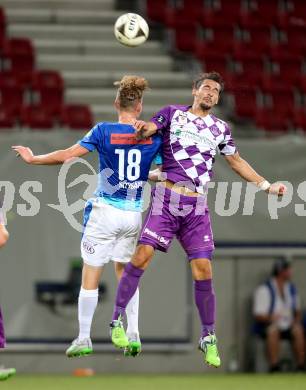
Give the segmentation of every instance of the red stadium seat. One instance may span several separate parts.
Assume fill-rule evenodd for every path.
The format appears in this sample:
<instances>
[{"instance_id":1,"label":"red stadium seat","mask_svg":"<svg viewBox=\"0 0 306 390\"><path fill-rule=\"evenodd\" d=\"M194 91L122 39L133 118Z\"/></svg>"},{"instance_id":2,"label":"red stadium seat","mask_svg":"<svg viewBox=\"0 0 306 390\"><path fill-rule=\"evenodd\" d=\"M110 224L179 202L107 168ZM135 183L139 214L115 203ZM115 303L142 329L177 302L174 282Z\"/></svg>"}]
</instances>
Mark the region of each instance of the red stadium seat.
<instances>
[{"instance_id":1,"label":"red stadium seat","mask_svg":"<svg viewBox=\"0 0 306 390\"><path fill-rule=\"evenodd\" d=\"M182 0L178 2L178 3L171 7L168 7L164 13L164 23L169 27L174 27L181 23L194 23L200 20L203 9L204 4L203 0L194 0L191 2L187 0Z\"/></svg>"},{"instance_id":2,"label":"red stadium seat","mask_svg":"<svg viewBox=\"0 0 306 390\"><path fill-rule=\"evenodd\" d=\"M23 95L24 91L22 87L15 77L12 72L0 72L0 83L1 105L14 117L19 117L20 111L23 101Z\"/></svg>"},{"instance_id":3,"label":"red stadium seat","mask_svg":"<svg viewBox=\"0 0 306 390\"><path fill-rule=\"evenodd\" d=\"M92 128L93 124L93 119L91 111L88 106L79 104L70 104L63 107L61 118L63 124L71 129L79 130L80 129L88 129Z\"/></svg>"},{"instance_id":4,"label":"red stadium seat","mask_svg":"<svg viewBox=\"0 0 306 390\"><path fill-rule=\"evenodd\" d=\"M266 94L268 94L272 102L273 107L275 111L279 114L287 115L291 115L295 108L295 97L294 92L292 87L288 85L286 86L276 84L268 91L263 90L263 92L269 92Z\"/></svg>"},{"instance_id":5,"label":"red stadium seat","mask_svg":"<svg viewBox=\"0 0 306 390\"><path fill-rule=\"evenodd\" d=\"M0 105L0 127L1 129L6 128L10 128L14 126L15 124L15 118L9 110L4 106Z\"/></svg>"},{"instance_id":6,"label":"red stadium seat","mask_svg":"<svg viewBox=\"0 0 306 390\"><path fill-rule=\"evenodd\" d=\"M292 22L293 23L298 25L298 24L302 25L306 20L306 5L305 1L301 0L293 0L295 1L290 1L287 8Z\"/></svg>"},{"instance_id":7,"label":"red stadium seat","mask_svg":"<svg viewBox=\"0 0 306 390\"><path fill-rule=\"evenodd\" d=\"M247 42L243 41L235 41L233 45L233 48L232 53L233 57L239 58L243 56L244 55L252 55L254 54L254 50L251 44Z\"/></svg>"},{"instance_id":8,"label":"red stadium seat","mask_svg":"<svg viewBox=\"0 0 306 390\"><path fill-rule=\"evenodd\" d=\"M148 19L158 22L164 22L166 13L169 9L170 7L171 1L163 0L147 0L146 5L146 11Z\"/></svg>"},{"instance_id":9,"label":"red stadium seat","mask_svg":"<svg viewBox=\"0 0 306 390\"><path fill-rule=\"evenodd\" d=\"M200 18L203 2L202 0L195 0L191 3L186 1L180 1L177 5L167 9L164 13L164 22L168 28L173 28L175 31L175 44L177 49L181 51L193 52L196 44L198 32L199 27L197 22Z\"/></svg>"},{"instance_id":10,"label":"red stadium seat","mask_svg":"<svg viewBox=\"0 0 306 390\"><path fill-rule=\"evenodd\" d=\"M297 53L302 55L306 55L306 22L302 25L298 26L289 26L287 30L286 31L288 46L290 47L290 51L294 53Z\"/></svg>"},{"instance_id":11,"label":"red stadium seat","mask_svg":"<svg viewBox=\"0 0 306 390\"><path fill-rule=\"evenodd\" d=\"M214 44L216 50L222 50L226 52L232 50L235 39L235 30L233 26L227 26L221 27L223 26L219 27L216 27L211 30L212 34L211 40L210 40L212 44Z\"/></svg>"},{"instance_id":12,"label":"red stadium seat","mask_svg":"<svg viewBox=\"0 0 306 390\"><path fill-rule=\"evenodd\" d=\"M281 13L280 0L268 0L270 1L262 0L252 0L249 7L248 12L244 14L246 19L242 20L241 21L244 26L263 26L278 25L279 19Z\"/></svg>"},{"instance_id":13,"label":"red stadium seat","mask_svg":"<svg viewBox=\"0 0 306 390\"><path fill-rule=\"evenodd\" d=\"M60 115L61 110L63 105L64 89L64 82L62 76L58 72L54 71L43 70L41 71L37 71L33 73L32 82L32 89L37 95L38 100L38 104L42 105L45 109L52 114Z\"/></svg>"},{"instance_id":14,"label":"red stadium seat","mask_svg":"<svg viewBox=\"0 0 306 390\"><path fill-rule=\"evenodd\" d=\"M217 27L233 26L238 23L241 11L242 11L242 0L230 0L232 1L224 0L212 0L212 8L208 8L204 9L202 14L201 21L203 27L208 27L212 28Z\"/></svg>"},{"instance_id":15,"label":"red stadium seat","mask_svg":"<svg viewBox=\"0 0 306 390\"><path fill-rule=\"evenodd\" d=\"M250 79L248 74L244 74L244 72L236 73L228 73L228 77L226 81L226 89L234 94L236 90L249 88L251 89L258 86L258 82L256 80L256 82L252 79ZM257 74L256 77L257 79Z\"/></svg>"},{"instance_id":16,"label":"red stadium seat","mask_svg":"<svg viewBox=\"0 0 306 390\"><path fill-rule=\"evenodd\" d=\"M29 84L31 80L33 69L34 71L34 50L32 44L30 40L25 38L12 38L4 41L2 53L8 63L6 69L11 71L15 74L19 81L25 85Z\"/></svg>"},{"instance_id":17,"label":"red stadium seat","mask_svg":"<svg viewBox=\"0 0 306 390\"><path fill-rule=\"evenodd\" d=\"M222 27L220 28L216 28L211 31L211 36L206 39L201 41L197 40L195 46L195 53L196 57L200 59L204 59L208 53L214 53L219 54L224 56L232 52L234 45L235 41L234 32L234 27Z\"/></svg>"},{"instance_id":18,"label":"red stadium seat","mask_svg":"<svg viewBox=\"0 0 306 390\"><path fill-rule=\"evenodd\" d=\"M270 54L270 58L276 69L276 73L278 73L287 80L288 84L289 83L295 84L300 75L302 71L302 57L288 53L280 53L276 54Z\"/></svg>"},{"instance_id":19,"label":"red stadium seat","mask_svg":"<svg viewBox=\"0 0 306 390\"><path fill-rule=\"evenodd\" d=\"M298 108L300 109L296 109L293 113L293 126L304 131L305 133L306 131L306 113L305 108Z\"/></svg>"},{"instance_id":20,"label":"red stadium seat","mask_svg":"<svg viewBox=\"0 0 306 390\"><path fill-rule=\"evenodd\" d=\"M31 105L29 106L24 106L21 111L21 124L34 130L48 130L52 129L54 125L54 121L51 115L45 110L43 106L39 105Z\"/></svg>"},{"instance_id":21,"label":"red stadium seat","mask_svg":"<svg viewBox=\"0 0 306 390\"><path fill-rule=\"evenodd\" d=\"M256 88L254 87L245 87L241 86L239 87L235 87L233 91L235 103L235 110L236 114L240 117L247 118L251 118L255 116L257 107L257 97Z\"/></svg>"},{"instance_id":22,"label":"red stadium seat","mask_svg":"<svg viewBox=\"0 0 306 390\"><path fill-rule=\"evenodd\" d=\"M285 78L284 78L279 74L269 73L265 73L261 75L261 79L259 85L262 91L266 93L270 93L275 89L275 85L279 86L283 88L287 88L292 86L291 83L288 83Z\"/></svg>"},{"instance_id":23,"label":"red stadium seat","mask_svg":"<svg viewBox=\"0 0 306 390\"><path fill-rule=\"evenodd\" d=\"M6 18L4 10L0 6L0 44L2 48L4 37L5 39L6 29Z\"/></svg>"},{"instance_id":24,"label":"red stadium seat","mask_svg":"<svg viewBox=\"0 0 306 390\"><path fill-rule=\"evenodd\" d=\"M296 81L295 85L299 90L301 93L306 94L306 74L302 73L304 74L300 74Z\"/></svg>"},{"instance_id":25,"label":"red stadium seat","mask_svg":"<svg viewBox=\"0 0 306 390\"><path fill-rule=\"evenodd\" d=\"M175 45L178 50L186 52L194 52L195 49L197 44L198 27L196 23L189 23L187 22L179 21L176 23L175 30Z\"/></svg>"},{"instance_id":26,"label":"red stadium seat","mask_svg":"<svg viewBox=\"0 0 306 390\"><path fill-rule=\"evenodd\" d=\"M256 85L259 81L265 69L264 62L262 57L256 53L245 53L242 52L234 54L233 59L236 63L236 67L239 69L238 73L240 73L240 77L244 79L248 83L251 85Z\"/></svg>"},{"instance_id":27,"label":"red stadium seat","mask_svg":"<svg viewBox=\"0 0 306 390\"><path fill-rule=\"evenodd\" d=\"M285 55L285 58L292 57L296 58L300 58L302 53L300 53L293 47L286 42L279 42L277 43L273 43L266 54L272 59L275 59L277 62L279 58L282 59Z\"/></svg>"},{"instance_id":28,"label":"red stadium seat","mask_svg":"<svg viewBox=\"0 0 306 390\"><path fill-rule=\"evenodd\" d=\"M269 108L262 108L257 110L255 118L257 127L262 128L270 132L284 132L288 130L290 124L289 117L280 113L273 109Z\"/></svg>"},{"instance_id":29,"label":"red stadium seat","mask_svg":"<svg viewBox=\"0 0 306 390\"><path fill-rule=\"evenodd\" d=\"M227 56L220 52L207 52L205 56L201 59L200 60L204 67L207 72L212 71L216 71L220 73L223 77L227 77L225 76L228 72L228 61Z\"/></svg>"},{"instance_id":30,"label":"red stadium seat","mask_svg":"<svg viewBox=\"0 0 306 390\"><path fill-rule=\"evenodd\" d=\"M253 48L253 52L255 53L262 54L266 52L270 46L272 41L271 28L266 26L267 27L258 27L254 26L256 27L250 27L244 31L245 38L245 42L249 43L249 45Z\"/></svg>"}]
</instances>

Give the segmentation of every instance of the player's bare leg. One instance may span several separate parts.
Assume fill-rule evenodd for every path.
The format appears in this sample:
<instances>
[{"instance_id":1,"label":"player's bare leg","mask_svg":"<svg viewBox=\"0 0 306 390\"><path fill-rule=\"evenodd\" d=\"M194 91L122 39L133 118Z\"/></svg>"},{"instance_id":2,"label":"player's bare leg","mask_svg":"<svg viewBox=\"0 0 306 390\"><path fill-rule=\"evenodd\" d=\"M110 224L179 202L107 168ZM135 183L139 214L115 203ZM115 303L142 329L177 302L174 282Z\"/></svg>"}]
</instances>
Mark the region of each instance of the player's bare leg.
<instances>
[{"instance_id":1,"label":"player's bare leg","mask_svg":"<svg viewBox=\"0 0 306 390\"><path fill-rule=\"evenodd\" d=\"M141 343L139 335L138 319L139 307L139 290L138 287L135 293L126 307L127 327L126 335L129 341L129 345L124 350L124 355L128 357L129 356L135 357L139 355L141 351ZM119 282L123 274L126 264L117 262L115 264L115 269L118 282Z\"/></svg>"},{"instance_id":2,"label":"player's bare leg","mask_svg":"<svg viewBox=\"0 0 306 390\"><path fill-rule=\"evenodd\" d=\"M70 347L66 350L66 355L69 357L77 357L89 355L93 353L92 343L90 337L90 333L92 321L98 302L98 288L103 269L103 267L95 267L84 263L82 274L82 285L80 291L78 303L79 334L79 335L72 343Z\"/></svg>"},{"instance_id":3,"label":"player's bare leg","mask_svg":"<svg viewBox=\"0 0 306 390\"><path fill-rule=\"evenodd\" d=\"M124 271L118 286L114 311L111 324L110 323L112 343L119 348L125 348L129 346L129 341L125 333L122 322L125 312L127 306L137 289L141 277L145 270L148 266L154 254L154 248L150 245L141 245L143 244L137 246L136 251L131 262L127 264Z\"/></svg>"},{"instance_id":4,"label":"player's bare leg","mask_svg":"<svg viewBox=\"0 0 306 390\"><path fill-rule=\"evenodd\" d=\"M199 343L199 348L204 352L204 360L207 364L215 367L219 367L221 363L217 348L217 340L215 334L215 296L212 281L212 272L211 261L205 257L201 259L192 259L191 264L192 273L194 280L194 288L195 302L199 312L202 328L201 337Z\"/></svg>"},{"instance_id":5,"label":"player's bare leg","mask_svg":"<svg viewBox=\"0 0 306 390\"><path fill-rule=\"evenodd\" d=\"M292 328L293 348L295 354L297 365L297 369L299 370L303 370L305 362L305 346L304 331L302 325L299 323L295 323Z\"/></svg>"},{"instance_id":6,"label":"player's bare leg","mask_svg":"<svg viewBox=\"0 0 306 390\"><path fill-rule=\"evenodd\" d=\"M279 366L280 344L280 332L278 328L274 325L272 323L267 329L266 339L267 347L267 355L270 367L270 372L279 371Z\"/></svg>"}]
</instances>

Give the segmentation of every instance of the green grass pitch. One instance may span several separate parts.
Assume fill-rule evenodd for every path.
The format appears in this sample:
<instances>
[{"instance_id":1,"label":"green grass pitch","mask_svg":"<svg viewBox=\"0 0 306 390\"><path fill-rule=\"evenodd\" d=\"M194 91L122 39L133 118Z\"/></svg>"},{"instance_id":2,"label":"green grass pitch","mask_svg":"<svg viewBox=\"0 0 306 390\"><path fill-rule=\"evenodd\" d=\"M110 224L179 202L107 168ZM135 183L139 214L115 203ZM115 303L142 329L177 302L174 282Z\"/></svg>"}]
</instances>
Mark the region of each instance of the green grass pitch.
<instances>
[{"instance_id":1,"label":"green grass pitch","mask_svg":"<svg viewBox=\"0 0 306 390\"><path fill-rule=\"evenodd\" d=\"M306 389L306 374L276 375L250 375L246 374L236 375L213 374L193 375L120 375L97 375L92 377L80 378L70 376L48 375L35 376L19 374L5 382L0 382L0 389L36 390L71 390L99 390L103 389L112 390L217 390L302 390Z\"/></svg>"}]
</instances>

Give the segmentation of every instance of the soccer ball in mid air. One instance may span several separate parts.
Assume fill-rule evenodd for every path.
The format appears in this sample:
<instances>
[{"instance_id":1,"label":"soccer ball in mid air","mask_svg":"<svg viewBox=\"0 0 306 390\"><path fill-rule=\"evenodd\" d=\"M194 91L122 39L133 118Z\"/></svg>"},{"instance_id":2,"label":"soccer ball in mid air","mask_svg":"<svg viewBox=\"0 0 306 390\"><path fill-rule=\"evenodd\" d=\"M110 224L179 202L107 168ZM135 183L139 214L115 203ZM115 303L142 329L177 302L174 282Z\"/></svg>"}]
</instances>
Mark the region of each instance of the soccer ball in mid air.
<instances>
[{"instance_id":1,"label":"soccer ball in mid air","mask_svg":"<svg viewBox=\"0 0 306 390\"><path fill-rule=\"evenodd\" d=\"M120 43L127 46L134 47L143 44L147 40L149 33L149 28L147 23L144 18L137 14L133 13L127 13L120 16L116 21L114 27L114 32L115 36Z\"/></svg>"}]
</instances>

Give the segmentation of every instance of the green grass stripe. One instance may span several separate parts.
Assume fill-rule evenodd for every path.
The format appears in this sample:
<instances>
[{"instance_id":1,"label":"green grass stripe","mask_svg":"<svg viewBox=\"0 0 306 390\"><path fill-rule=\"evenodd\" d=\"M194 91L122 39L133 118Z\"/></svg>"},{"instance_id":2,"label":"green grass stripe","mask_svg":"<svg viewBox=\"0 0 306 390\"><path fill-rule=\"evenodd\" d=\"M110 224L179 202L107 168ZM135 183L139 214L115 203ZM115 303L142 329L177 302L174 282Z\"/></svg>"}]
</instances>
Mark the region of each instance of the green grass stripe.
<instances>
[{"instance_id":1,"label":"green grass stripe","mask_svg":"<svg viewBox=\"0 0 306 390\"><path fill-rule=\"evenodd\" d=\"M225 390L302 390L306 389L306 374L276 375L252 375L248 374L234 375L215 374L205 373L201 375L128 375L97 375L92 377L82 378L77 378L72 376L48 375L38 375L34 376L30 375L21 375L17 375L5 382L1 382L0 389L37 390L52 390L56 389L71 390L85 389L96 390L106 389L123 390Z\"/></svg>"}]
</instances>

